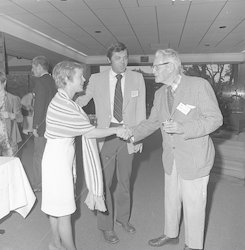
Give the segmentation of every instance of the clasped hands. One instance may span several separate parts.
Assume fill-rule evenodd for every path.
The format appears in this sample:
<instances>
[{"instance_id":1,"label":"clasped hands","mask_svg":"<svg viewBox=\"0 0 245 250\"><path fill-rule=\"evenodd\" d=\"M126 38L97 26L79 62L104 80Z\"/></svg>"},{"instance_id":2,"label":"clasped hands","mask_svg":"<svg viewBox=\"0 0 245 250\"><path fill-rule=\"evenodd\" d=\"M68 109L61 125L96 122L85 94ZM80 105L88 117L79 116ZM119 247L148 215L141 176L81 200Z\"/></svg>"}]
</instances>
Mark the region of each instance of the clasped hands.
<instances>
[{"instance_id":1,"label":"clasped hands","mask_svg":"<svg viewBox=\"0 0 245 250\"><path fill-rule=\"evenodd\" d=\"M117 137L119 137L124 140L128 140L133 136L133 132L132 129L130 129L127 125L123 125L123 126L117 128L117 134L116 132Z\"/></svg>"}]
</instances>

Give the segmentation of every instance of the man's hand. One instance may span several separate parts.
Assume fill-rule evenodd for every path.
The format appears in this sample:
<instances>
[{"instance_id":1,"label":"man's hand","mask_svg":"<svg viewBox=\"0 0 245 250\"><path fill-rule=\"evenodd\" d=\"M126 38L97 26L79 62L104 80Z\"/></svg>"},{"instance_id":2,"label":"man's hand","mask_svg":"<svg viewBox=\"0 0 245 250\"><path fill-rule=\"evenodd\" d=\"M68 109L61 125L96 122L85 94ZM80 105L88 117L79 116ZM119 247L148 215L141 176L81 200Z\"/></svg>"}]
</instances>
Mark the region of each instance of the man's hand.
<instances>
[{"instance_id":1,"label":"man's hand","mask_svg":"<svg viewBox=\"0 0 245 250\"><path fill-rule=\"evenodd\" d=\"M184 130L182 124L177 122L171 121L167 121L162 124L163 125L163 129L166 133L171 134L183 134L184 132Z\"/></svg>"},{"instance_id":2,"label":"man's hand","mask_svg":"<svg viewBox=\"0 0 245 250\"><path fill-rule=\"evenodd\" d=\"M135 145L134 146L134 153L140 152L141 153L143 149L143 143L139 143Z\"/></svg>"},{"instance_id":3,"label":"man's hand","mask_svg":"<svg viewBox=\"0 0 245 250\"><path fill-rule=\"evenodd\" d=\"M35 108L31 105L28 105L28 109L29 111L33 111L34 109Z\"/></svg>"},{"instance_id":4,"label":"man's hand","mask_svg":"<svg viewBox=\"0 0 245 250\"><path fill-rule=\"evenodd\" d=\"M125 140L127 140L132 137L133 134L131 129L128 127L124 125L120 128L124 129L120 131L117 133L117 136Z\"/></svg>"},{"instance_id":5,"label":"man's hand","mask_svg":"<svg viewBox=\"0 0 245 250\"><path fill-rule=\"evenodd\" d=\"M37 129L33 129L33 134L35 137L39 137L38 132L37 134Z\"/></svg>"}]
</instances>

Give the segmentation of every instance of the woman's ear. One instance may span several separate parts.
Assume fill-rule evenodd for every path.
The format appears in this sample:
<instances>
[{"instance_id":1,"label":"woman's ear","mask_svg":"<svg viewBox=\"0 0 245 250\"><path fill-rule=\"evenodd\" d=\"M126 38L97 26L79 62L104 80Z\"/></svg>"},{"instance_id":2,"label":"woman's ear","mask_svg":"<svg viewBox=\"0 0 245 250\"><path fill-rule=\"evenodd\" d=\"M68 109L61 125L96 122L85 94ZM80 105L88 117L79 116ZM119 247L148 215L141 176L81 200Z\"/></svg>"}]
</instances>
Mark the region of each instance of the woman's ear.
<instances>
[{"instance_id":1,"label":"woman's ear","mask_svg":"<svg viewBox=\"0 0 245 250\"><path fill-rule=\"evenodd\" d=\"M72 81L70 81L68 76L66 76L65 79L65 83L68 84L70 82Z\"/></svg>"}]
</instances>

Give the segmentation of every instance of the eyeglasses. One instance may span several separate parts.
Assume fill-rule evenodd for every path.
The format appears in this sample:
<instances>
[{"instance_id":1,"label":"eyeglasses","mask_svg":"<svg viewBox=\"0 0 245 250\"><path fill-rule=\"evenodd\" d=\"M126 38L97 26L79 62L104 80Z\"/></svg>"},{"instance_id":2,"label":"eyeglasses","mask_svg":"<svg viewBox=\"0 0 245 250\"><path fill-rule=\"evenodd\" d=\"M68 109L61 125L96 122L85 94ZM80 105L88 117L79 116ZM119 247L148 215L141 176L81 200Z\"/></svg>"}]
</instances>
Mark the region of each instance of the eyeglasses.
<instances>
[{"instance_id":1,"label":"eyeglasses","mask_svg":"<svg viewBox=\"0 0 245 250\"><path fill-rule=\"evenodd\" d=\"M163 63L154 65L152 65L152 70L158 70L159 68L159 66L165 65L170 63L172 62L167 62Z\"/></svg>"}]
</instances>

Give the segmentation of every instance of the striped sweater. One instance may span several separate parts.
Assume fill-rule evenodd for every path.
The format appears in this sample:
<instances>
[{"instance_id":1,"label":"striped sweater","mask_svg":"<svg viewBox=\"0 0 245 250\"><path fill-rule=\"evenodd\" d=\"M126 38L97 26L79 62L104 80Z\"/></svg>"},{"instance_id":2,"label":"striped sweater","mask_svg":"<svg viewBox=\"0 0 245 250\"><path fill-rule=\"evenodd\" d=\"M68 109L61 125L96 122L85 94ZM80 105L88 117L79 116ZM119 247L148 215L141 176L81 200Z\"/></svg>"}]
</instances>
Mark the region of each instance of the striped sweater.
<instances>
[{"instance_id":1,"label":"striped sweater","mask_svg":"<svg viewBox=\"0 0 245 250\"><path fill-rule=\"evenodd\" d=\"M82 135L95 128L91 125L87 116L80 106L79 106L69 98L66 92L62 89L58 89L58 91L50 103L47 111L46 122L46 127L45 138L50 139L55 139L68 138L77 136Z\"/></svg>"},{"instance_id":2,"label":"striped sweater","mask_svg":"<svg viewBox=\"0 0 245 250\"><path fill-rule=\"evenodd\" d=\"M74 137L79 135L83 135L95 128L95 127L90 124L87 116L81 107L80 107L68 97L67 93L62 89L58 89L58 91L50 103L47 111L46 122L46 131L44 135L46 139L54 139L69 138ZM88 208L93 210L95 209L99 210L103 212L106 211L104 200L103 189L103 182L102 173L99 155L97 147L96 139L88 139L83 136L82 137L83 166L84 171L86 184L88 189L88 194L85 203L87 204Z\"/></svg>"}]
</instances>

